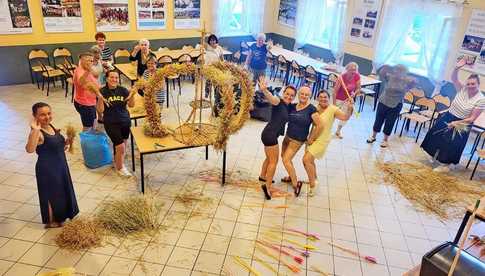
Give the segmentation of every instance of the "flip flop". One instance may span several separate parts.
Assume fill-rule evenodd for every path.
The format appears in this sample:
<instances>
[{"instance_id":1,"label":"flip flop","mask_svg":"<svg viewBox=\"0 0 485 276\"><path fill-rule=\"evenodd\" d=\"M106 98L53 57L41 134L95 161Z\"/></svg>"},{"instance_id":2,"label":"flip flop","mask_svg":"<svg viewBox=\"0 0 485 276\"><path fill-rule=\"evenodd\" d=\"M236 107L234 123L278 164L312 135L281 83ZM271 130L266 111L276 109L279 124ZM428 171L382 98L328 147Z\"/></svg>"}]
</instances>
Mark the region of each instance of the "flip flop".
<instances>
[{"instance_id":1,"label":"flip flop","mask_svg":"<svg viewBox=\"0 0 485 276\"><path fill-rule=\"evenodd\" d=\"M292 182L290 177L283 177L281 180L281 182L286 183L291 183Z\"/></svg>"},{"instance_id":2,"label":"flip flop","mask_svg":"<svg viewBox=\"0 0 485 276\"><path fill-rule=\"evenodd\" d=\"M263 177L259 177L258 180L262 182L266 182L266 179L262 178ZM273 181L272 179L272 183L275 183L274 179Z\"/></svg>"},{"instance_id":3,"label":"flip flop","mask_svg":"<svg viewBox=\"0 0 485 276\"><path fill-rule=\"evenodd\" d=\"M264 183L262 186L261 184L261 187L264 193L266 200L271 200L271 195L270 195L267 187Z\"/></svg>"},{"instance_id":4,"label":"flip flop","mask_svg":"<svg viewBox=\"0 0 485 276\"><path fill-rule=\"evenodd\" d=\"M303 183L303 181L297 181L297 186L295 190L295 195L297 198L300 194Z\"/></svg>"}]
</instances>

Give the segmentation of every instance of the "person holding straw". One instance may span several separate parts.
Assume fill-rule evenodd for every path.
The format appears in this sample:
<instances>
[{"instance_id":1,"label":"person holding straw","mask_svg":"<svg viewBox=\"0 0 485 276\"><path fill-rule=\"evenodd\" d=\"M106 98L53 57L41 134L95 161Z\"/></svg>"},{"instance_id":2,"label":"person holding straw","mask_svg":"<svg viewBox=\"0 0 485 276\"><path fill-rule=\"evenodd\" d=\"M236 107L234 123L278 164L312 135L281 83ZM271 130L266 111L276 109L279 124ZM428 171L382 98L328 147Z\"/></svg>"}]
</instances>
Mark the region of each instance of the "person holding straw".
<instances>
[{"instance_id":1,"label":"person holding straw","mask_svg":"<svg viewBox=\"0 0 485 276\"><path fill-rule=\"evenodd\" d=\"M318 128L313 128L310 134L310 137L315 137L314 140L308 140L308 144L303 159L303 164L308 176L310 186L308 196L314 196L317 181L315 159L319 159L323 158L331 138L331 131L335 119L342 121L348 121L352 114L354 102L352 98L348 98L344 103L344 108L341 109L335 105L329 103L330 94L325 90L321 90L318 95L318 105L317 107L319 119L321 122L322 127Z\"/></svg>"},{"instance_id":2,"label":"person holding straw","mask_svg":"<svg viewBox=\"0 0 485 276\"><path fill-rule=\"evenodd\" d=\"M360 75L358 71L358 64L354 62L349 62L345 67L345 71L338 79L335 85L333 96L332 94L333 105L335 105L346 113L347 113L347 106L346 102L350 96L354 102L355 98L360 95L361 83L361 79ZM342 129L346 122L346 121L339 120L339 121L335 135L337 138L342 139Z\"/></svg>"},{"instance_id":3,"label":"person holding straw","mask_svg":"<svg viewBox=\"0 0 485 276\"><path fill-rule=\"evenodd\" d=\"M433 158L440 162L440 166L436 167L433 171L442 172L448 172L455 165L459 163L462 154L467 142L470 132L470 126L478 117L485 108L485 98L480 91L480 79L477 74L473 74L468 77L464 86L458 78L458 72L466 63L463 58L457 64L452 73L451 79L455 87L458 92L451 104L449 110L440 117L432 128L430 128L421 145L424 151Z\"/></svg>"},{"instance_id":4,"label":"person holding straw","mask_svg":"<svg viewBox=\"0 0 485 276\"><path fill-rule=\"evenodd\" d=\"M266 183L261 186L267 200L271 200L271 187L278 161L279 151L278 138L280 135L284 135L286 124L288 120L288 111L290 106L296 95L297 91L295 87L290 85L283 90L282 97L275 96L268 90L266 81L264 76L260 76L258 83L259 83L259 87L263 92L266 99L271 103L272 107L271 119L270 120L261 133L261 140L264 145L264 148L266 157L262 166L259 181Z\"/></svg>"}]
</instances>

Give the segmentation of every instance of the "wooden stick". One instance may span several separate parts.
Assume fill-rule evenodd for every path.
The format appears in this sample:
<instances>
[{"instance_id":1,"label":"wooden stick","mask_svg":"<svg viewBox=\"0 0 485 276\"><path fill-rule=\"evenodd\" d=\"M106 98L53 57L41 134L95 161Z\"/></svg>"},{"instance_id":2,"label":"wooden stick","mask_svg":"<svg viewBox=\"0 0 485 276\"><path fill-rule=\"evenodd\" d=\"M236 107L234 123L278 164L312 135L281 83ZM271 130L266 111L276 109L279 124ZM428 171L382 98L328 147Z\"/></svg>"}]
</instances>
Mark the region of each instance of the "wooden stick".
<instances>
[{"instance_id":1,"label":"wooden stick","mask_svg":"<svg viewBox=\"0 0 485 276\"><path fill-rule=\"evenodd\" d=\"M234 260L240 265L245 268L251 273L257 276L261 276L261 274L257 271L252 268L252 267L239 257L235 256L233 256Z\"/></svg>"},{"instance_id":2,"label":"wooden stick","mask_svg":"<svg viewBox=\"0 0 485 276\"><path fill-rule=\"evenodd\" d=\"M346 84L345 84L341 75L338 75L338 79L340 83L344 89L345 92L349 100L350 99L353 97L351 97L349 92L346 86Z\"/></svg>"},{"instance_id":3,"label":"wooden stick","mask_svg":"<svg viewBox=\"0 0 485 276\"><path fill-rule=\"evenodd\" d=\"M277 275L279 275L278 271L269 264L264 261L260 258L255 255L252 257L258 262L270 270Z\"/></svg>"},{"instance_id":4,"label":"wooden stick","mask_svg":"<svg viewBox=\"0 0 485 276\"><path fill-rule=\"evenodd\" d=\"M462 238L450 269L448 273L448 276L452 276L453 274L459 259L462 249L463 251L465 241L467 240L468 234L475 218L476 213L480 204L480 200L477 200L473 211L469 219L468 219L464 233L462 234Z\"/></svg>"}]
</instances>

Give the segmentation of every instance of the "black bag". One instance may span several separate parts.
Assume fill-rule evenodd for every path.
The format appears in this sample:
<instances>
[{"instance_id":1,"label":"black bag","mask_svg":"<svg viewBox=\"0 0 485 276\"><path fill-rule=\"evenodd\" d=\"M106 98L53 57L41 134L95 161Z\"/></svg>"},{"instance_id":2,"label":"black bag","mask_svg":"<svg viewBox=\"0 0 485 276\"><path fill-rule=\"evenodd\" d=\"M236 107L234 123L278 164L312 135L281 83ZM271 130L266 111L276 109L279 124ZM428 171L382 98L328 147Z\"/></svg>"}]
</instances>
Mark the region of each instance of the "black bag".
<instances>
[{"instance_id":1,"label":"black bag","mask_svg":"<svg viewBox=\"0 0 485 276\"><path fill-rule=\"evenodd\" d=\"M440 245L423 256L420 271L420 276L447 276L452 264L458 248L453 242L447 242L441 245ZM462 250L456 267L453 274L455 276L472 276L485 275L485 263L474 256L463 250Z\"/></svg>"}]
</instances>

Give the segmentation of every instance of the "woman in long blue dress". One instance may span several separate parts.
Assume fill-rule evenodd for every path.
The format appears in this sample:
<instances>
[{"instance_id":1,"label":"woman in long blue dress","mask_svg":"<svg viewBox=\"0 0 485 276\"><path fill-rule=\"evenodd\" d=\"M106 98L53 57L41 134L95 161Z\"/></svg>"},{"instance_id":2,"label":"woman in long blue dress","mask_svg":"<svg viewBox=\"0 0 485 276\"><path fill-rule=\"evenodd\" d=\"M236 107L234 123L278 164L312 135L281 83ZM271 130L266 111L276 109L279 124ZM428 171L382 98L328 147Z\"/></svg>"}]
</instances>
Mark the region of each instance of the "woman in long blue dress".
<instances>
[{"instance_id":1,"label":"woman in long blue dress","mask_svg":"<svg viewBox=\"0 0 485 276\"><path fill-rule=\"evenodd\" d=\"M52 114L51 107L45 103L40 102L33 105L32 109L33 117L31 124L31 128L26 147L26 152L31 153L36 152L38 156L36 167L36 176L42 220L46 228L61 227L66 219L73 219L79 212L74 190L66 158L65 151L68 147L70 141L66 140L60 133L60 130L56 129L52 126Z\"/></svg>"}]
</instances>

